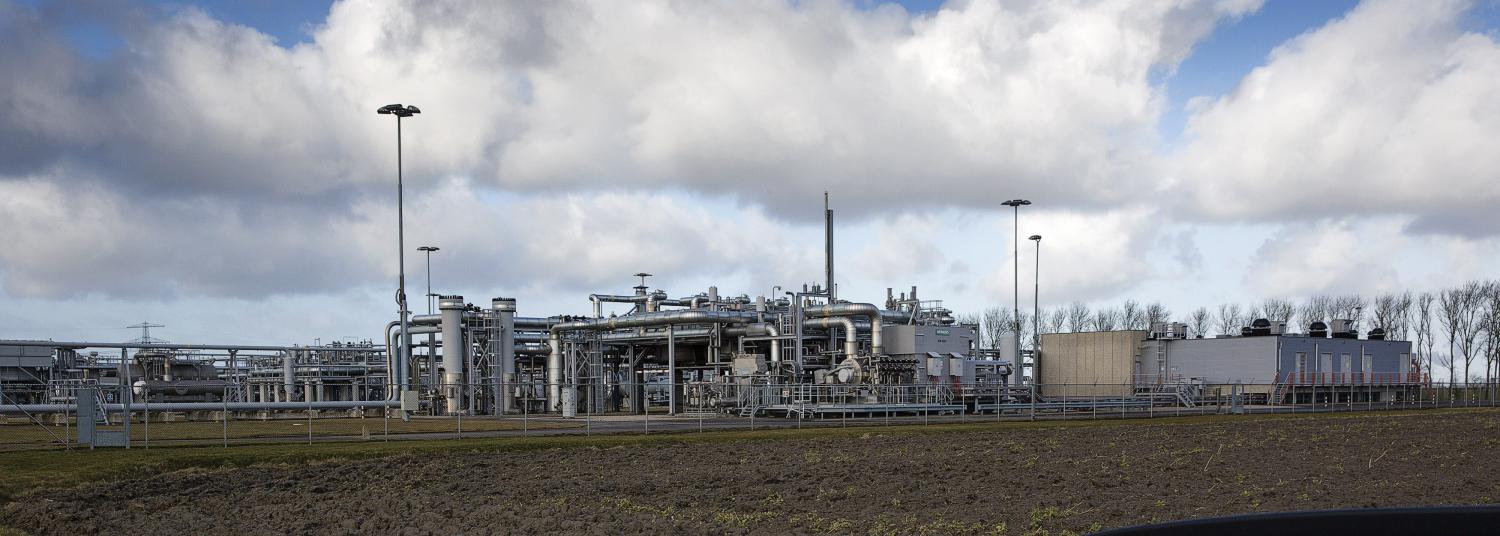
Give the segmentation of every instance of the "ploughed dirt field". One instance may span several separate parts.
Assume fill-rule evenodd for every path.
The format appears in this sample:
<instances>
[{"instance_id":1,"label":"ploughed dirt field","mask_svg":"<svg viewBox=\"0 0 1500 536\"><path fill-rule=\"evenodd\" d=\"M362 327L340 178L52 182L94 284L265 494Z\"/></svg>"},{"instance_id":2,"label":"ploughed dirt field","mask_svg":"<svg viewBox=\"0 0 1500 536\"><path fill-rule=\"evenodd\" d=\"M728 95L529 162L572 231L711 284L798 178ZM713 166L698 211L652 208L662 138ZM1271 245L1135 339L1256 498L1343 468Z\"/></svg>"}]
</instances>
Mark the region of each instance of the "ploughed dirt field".
<instances>
[{"instance_id":1,"label":"ploughed dirt field","mask_svg":"<svg viewBox=\"0 0 1500 536\"><path fill-rule=\"evenodd\" d=\"M93 484L16 498L0 512L0 523L34 534L123 533L309 534L678 533L1068 534L1157 521L1242 513L1331 508L1500 502L1500 411L1427 411L1287 417L1218 417L1181 422L1139 421L974 426L955 431L891 428L788 434L772 439L714 439L714 434L603 448L585 446L513 452L465 452L231 469L177 471L142 479Z\"/></svg>"}]
</instances>

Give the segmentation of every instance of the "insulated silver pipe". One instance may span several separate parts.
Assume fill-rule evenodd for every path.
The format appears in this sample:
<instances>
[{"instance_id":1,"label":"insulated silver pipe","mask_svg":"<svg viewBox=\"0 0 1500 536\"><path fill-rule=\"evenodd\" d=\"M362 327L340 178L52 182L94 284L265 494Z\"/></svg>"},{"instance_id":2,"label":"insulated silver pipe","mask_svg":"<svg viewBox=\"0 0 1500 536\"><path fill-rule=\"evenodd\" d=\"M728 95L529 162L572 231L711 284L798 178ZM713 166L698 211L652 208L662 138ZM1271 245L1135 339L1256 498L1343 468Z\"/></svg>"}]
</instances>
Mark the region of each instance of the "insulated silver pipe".
<instances>
[{"instance_id":1,"label":"insulated silver pipe","mask_svg":"<svg viewBox=\"0 0 1500 536\"><path fill-rule=\"evenodd\" d=\"M383 400L363 401L291 402L196 402L174 403L152 403L147 406L135 405L132 409L136 411L218 411L222 410L237 411L328 409L348 409L372 407L394 408L399 406L399 401ZM0 404L0 414L9 413L51 413L77 410L74 404ZM113 412L125 411L126 405L117 403L102 404L104 411Z\"/></svg>"},{"instance_id":2,"label":"insulated silver pipe","mask_svg":"<svg viewBox=\"0 0 1500 536\"><path fill-rule=\"evenodd\" d=\"M725 311L683 310L679 311L651 312L617 317L595 319L554 324L549 329L550 354L547 363L548 405L552 411L560 410L564 368L561 344L561 333L569 331L600 331L634 327L667 326L678 324L711 323L724 324L753 322L758 318L755 312Z\"/></svg>"},{"instance_id":3,"label":"insulated silver pipe","mask_svg":"<svg viewBox=\"0 0 1500 536\"><path fill-rule=\"evenodd\" d=\"M442 317L441 332L443 348L442 356L443 376L443 384L442 388L447 404L447 414L458 414L463 408L462 384L464 383L465 366L469 359L469 346L464 339L463 320L465 304L462 296L448 295L439 297L439 307Z\"/></svg>"},{"instance_id":4,"label":"insulated silver pipe","mask_svg":"<svg viewBox=\"0 0 1500 536\"><path fill-rule=\"evenodd\" d=\"M803 314L808 317L832 317L863 316L869 319L870 325L872 352L873 356L883 356L882 319L882 309L873 304L865 303L838 303L838 304L810 307L803 309Z\"/></svg>"},{"instance_id":5,"label":"insulated silver pipe","mask_svg":"<svg viewBox=\"0 0 1500 536\"><path fill-rule=\"evenodd\" d=\"M775 325L763 322L761 323L749 324L743 327L728 328L723 331L724 335L737 336L761 336L780 337L779 331ZM779 339L772 339L770 342L770 362L779 362L781 353L781 343Z\"/></svg>"},{"instance_id":6,"label":"insulated silver pipe","mask_svg":"<svg viewBox=\"0 0 1500 536\"><path fill-rule=\"evenodd\" d=\"M842 327L845 331L845 341L844 343L846 356L853 357L857 355L857 332L853 320L847 317L841 316L828 316L830 317L809 318L804 321L804 326L811 327L815 327L827 329L837 327Z\"/></svg>"},{"instance_id":7,"label":"insulated silver pipe","mask_svg":"<svg viewBox=\"0 0 1500 536\"><path fill-rule=\"evenodd\" d=\"M514 321L517 328L533 329L544 330L558 321L553 319L534 317L514 317ZM411 325L439 325L441 322L441 314L436 314L432 315L417 315L411 318ZM464 316L465 320L479 318L483 313L470 311L466 311Z\"/></svg>"}]
</instances>

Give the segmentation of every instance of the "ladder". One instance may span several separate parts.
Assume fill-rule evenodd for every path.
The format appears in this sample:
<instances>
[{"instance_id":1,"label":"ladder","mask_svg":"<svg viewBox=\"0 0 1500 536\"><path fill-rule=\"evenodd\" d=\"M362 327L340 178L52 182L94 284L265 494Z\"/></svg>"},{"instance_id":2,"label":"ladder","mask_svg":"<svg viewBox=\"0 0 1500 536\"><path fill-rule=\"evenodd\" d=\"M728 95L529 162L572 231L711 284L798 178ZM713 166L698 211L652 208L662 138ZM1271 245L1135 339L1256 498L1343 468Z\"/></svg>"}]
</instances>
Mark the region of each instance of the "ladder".
<instances>
[{"instance_id":1,"label":"ladder","mask_svg":"<svg viewBox=\"0 0 1500 536\"><path fill-rule=\"evenodd\" d=\"M800 348L796 348L796 343L792 341L784 341L781 345L781 355L776 357L783 363L788 363L795 362L796 358L795 352L800 351ZM778 333L784 336L791 335L796 335L795 331L796 327L792 315L786 314L778 314L779 328Z\"/></svg>"}]
</instances>

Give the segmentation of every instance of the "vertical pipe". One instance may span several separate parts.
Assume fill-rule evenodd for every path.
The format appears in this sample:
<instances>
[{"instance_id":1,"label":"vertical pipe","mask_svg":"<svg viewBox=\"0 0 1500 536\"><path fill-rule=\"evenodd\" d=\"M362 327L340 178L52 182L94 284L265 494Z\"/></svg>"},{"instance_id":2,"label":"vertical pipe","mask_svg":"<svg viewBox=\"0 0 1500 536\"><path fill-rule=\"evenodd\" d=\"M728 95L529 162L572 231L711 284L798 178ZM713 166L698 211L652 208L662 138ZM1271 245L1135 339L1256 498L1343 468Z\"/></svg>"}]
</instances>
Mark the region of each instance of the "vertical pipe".
<instances>
[{"instance_id":1,"label":"vertical pipe","mask_svg":"<svg viewBox=\"0 0 1500 536\"><path fill-rule=\"evenodd\" d=\"M836 299L836 294L834 276L834 237L832 217L832 212L830 208L828 192L825 190L825 257L826 279L826 289L828 293L829 304L835 303Z\"/></svg>"},{"instance_id":2,"label":"vertical pipe","mask_svg":"<svg viewBox=\"0 0 1500 536\"><path fill-rule=\"evenodd\" d=\"M122 348L121 353L120 372L119 377L123 378L122 387L121 401L123 405L123 431L125 438L125 445L126 449L130 449L130 427L132 414L131 405L133 394L133 387L131 384L130 368L128 362L129 348Z\"/></svg>"},{"instance_id":3,"label":"vertical pipe","mask_svg":"<svg viewBox=\"0 0 1500 536\"><path fill-rule=\"evenodd\" d=\"M515 353L514 340L515 336L514 319L516 308L516 300L512 298L495 298L492 302L492 308L499 313L499 348L498 357L500 361L498 380L500 384L496 390L500 394L497 405L501 414L510 411L512 403L509 386L514 382L515 366Z\"/></svg>"},{"instance_id":4,"label":"vertical pipe","mask_svg":"<svg viewBox=\"0 0 1500 536\"><path fill-rule=\"evenodd\" d=\"M465 366L469 359L469 345L464 336L463 325L464 302L462 296L450 295L439 297L439 308L441 315L443 380L441 388L447 402L447 413L455 414L463 410L462 386L465 376Z\"/></svg>"},{"instance_id":5,"label":"vertical pipe","mask_svg":"<svg viewBox=\"0 0 1500 536\"><path fill-rule=\"evenodd\" d=\"M669 414L675 415L677 411L677 389L676 391L677 375L675 349L675 337L674 324L667 324L667 330L668 352L668 377L669 381L668 390Z\"/></svg>"},{"instance_id":6,"label":"vertical pipe","mask_svg":"<svg viewBox=\"0 0 1500 536\"><path fill-rule=\"evenodd\" d=\"M295 390L295 386L294 381L295 377L294 366L295 352L286 350L283 354L283 385L285 392L286 401L292 401Z\"/></svg>"},{"instance_id":7,"label":"vertical pipe","mask_svg":"<svg viewBox=\"0 0 1500 536\"><path fill-rule=\"evenodd\" d=\"M561 410L561 386L563 367L561 344L561 337L559 331L551 331L549 335L549 346L550 350L547 362L546 376L547 390L547 402L548 412L556 412Z\"/></svg>"}]
</instances>

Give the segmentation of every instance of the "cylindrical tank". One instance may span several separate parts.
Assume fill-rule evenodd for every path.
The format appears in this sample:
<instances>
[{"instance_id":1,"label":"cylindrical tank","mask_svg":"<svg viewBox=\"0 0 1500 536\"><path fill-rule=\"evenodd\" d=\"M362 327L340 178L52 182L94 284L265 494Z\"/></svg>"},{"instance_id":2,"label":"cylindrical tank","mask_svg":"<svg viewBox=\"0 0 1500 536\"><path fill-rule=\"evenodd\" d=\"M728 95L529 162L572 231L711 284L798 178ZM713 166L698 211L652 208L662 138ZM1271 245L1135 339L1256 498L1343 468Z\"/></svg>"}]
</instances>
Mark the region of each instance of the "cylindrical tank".
<instances>
[{"instance_id":1,"label":"cylindrical tank","mask_svg":"<svg viewBox=\"0 0 1500 536\"><path fill-rule=\"evenodd\" d=\"M468 363L468 346L464 340L462 323L465 306L462 296L452 295L439 296L439 307L441 315L443 382L442 391L447 401L447 413L452 414L460 412L463 407L462 386L466 363Z\"/></svg>"},{"instance_id":2,"label":"cylindrical tank","mask_svg":"<svg viewBox=\"0 0 1500 536\"><path fill-rule=\"evenodd\" d=\"M502 386L495 390L500 394L498 401L499 411L503 413L508 412L511 408L511 398L509 394L515 391L511 384L515 381L515 325L516 299L497 297L492 300L492 308L497 314L501 329L499 355L501 363L500 370ZM546 341L544 336L541 340Z\"/></svg>"}]
</instances>

